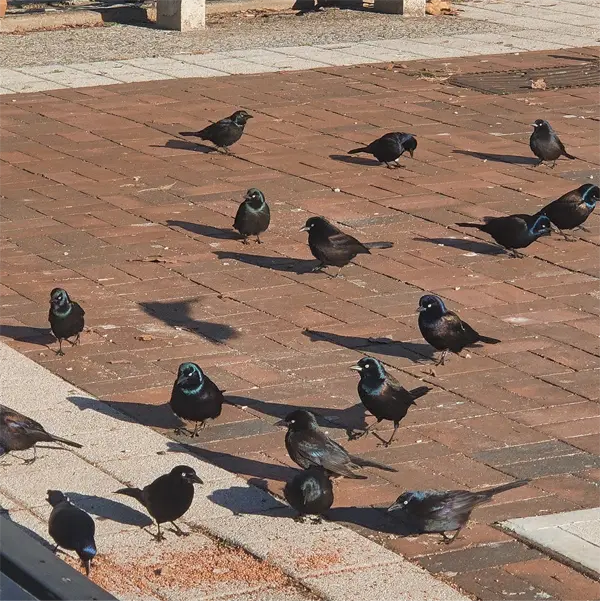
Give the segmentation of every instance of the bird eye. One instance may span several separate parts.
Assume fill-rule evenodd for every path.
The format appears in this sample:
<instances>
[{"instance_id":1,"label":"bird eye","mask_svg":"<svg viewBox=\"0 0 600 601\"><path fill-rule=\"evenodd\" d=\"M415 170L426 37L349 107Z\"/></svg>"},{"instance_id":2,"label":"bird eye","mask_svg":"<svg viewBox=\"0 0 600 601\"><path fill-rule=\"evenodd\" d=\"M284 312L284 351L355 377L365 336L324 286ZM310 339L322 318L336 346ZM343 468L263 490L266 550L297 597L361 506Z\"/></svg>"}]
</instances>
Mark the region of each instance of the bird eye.
<instances>
[{"instance_id":1,"label":"bird eye","mask_svg":"<svg viewBox=\"0 0 600 601\"><path fill-rule=\"evenodd\" d=\"M427 308L431 308L432 306L432 305L430 302L427 306Z\"/></svg>"},{"instance_id":2,"label":"bird eye","mask_svg":"<svg viewBox=\"0 0 600 601\"><path fill-rule=\"evenodd\" d=\"M295 423L295 420L290 420L290 422L291 424Z\"/></svg>"},{"instance_id":3,"label":"bird eye","mask_svg":"<svg viewBox=\"0 0 600 601\"><path fill-rule=\"evenodd\" d=\"M403 503L403 505L407 505L409 502L409 500L405 500Z\"/></svg>"}]
</instances>

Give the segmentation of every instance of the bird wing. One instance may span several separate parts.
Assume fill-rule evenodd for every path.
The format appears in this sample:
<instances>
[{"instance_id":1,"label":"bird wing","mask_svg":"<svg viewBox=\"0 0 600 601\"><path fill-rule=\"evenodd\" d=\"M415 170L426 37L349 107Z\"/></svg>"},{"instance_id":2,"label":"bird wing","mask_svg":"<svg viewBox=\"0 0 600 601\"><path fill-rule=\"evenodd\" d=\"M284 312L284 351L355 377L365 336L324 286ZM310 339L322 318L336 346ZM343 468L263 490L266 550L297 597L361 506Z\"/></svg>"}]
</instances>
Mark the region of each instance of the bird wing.
<instances>
[{"instance_id":1,"label":"bird wing","mask_svg":"<svg viewBox=\"0 0 600 601\"><path fill-rule=\"evenodd\" d=\"M4 425L14 432L18 432L22 434L29 434L33 432L38 432L46 434L46 432L41 424L16 412L5 412L3 416L3 425Z\"/></svg>"},{"instance_id":2,"label":"bird wing","mask_svg":"<svg viewBox=\"0 0 600 601\"><path fill-rule=\"evenodd\" d=\"M73 310L82 317L85 315L85 311L83 309L77 302L73 301L72 300Z\"/></svg>"},{"instance_id":3,"label":"bird wing","mask_svg":"<svg viewBox=\"0 0 600 601\"><path fill-rule=\"evenodd\" d=\"M349 466L351 462L347 451L340 445L323 433L319 431L312 431L309 436L304 436L297 446L297 450L300 456L314 465L319 465L328 471L339 474L351 473Z\"/></svg>"},{"instance_id":4,"label":"bird wing","mask_svg":"<svg viewBox=\"0 0 600 601\"><path fill-rule=\"evenodd\" d=\"M400 145L405 146L403 145L407 142L411 140L416 137L412 134L408 133L398 133L397 135L397 139L400 144Z\"/></svg>"},{"instance_id":5,"label":"bird wing","mask_svg":"<svg viewBox=\"0 0 600 601\"><path fill-rule=\"evenodd\" d=\"M337 249L344 249L353 248L357 250L369 253L368 249L359 241L354 237L349 235L342 232L340 232L328 236L328 240L333 247Z\"/></svg>"},{"instance_id":6,"label":"bird wing","mask_svg":"<svg viewBox=\"0 0 600 601\"><path fill-rule=\"evenodd\" d=\"M401 392L407 392L406 390L395 377L390 374L386 372L386 382L390 388L394 391Z\"/></svg>"}]
</instances>

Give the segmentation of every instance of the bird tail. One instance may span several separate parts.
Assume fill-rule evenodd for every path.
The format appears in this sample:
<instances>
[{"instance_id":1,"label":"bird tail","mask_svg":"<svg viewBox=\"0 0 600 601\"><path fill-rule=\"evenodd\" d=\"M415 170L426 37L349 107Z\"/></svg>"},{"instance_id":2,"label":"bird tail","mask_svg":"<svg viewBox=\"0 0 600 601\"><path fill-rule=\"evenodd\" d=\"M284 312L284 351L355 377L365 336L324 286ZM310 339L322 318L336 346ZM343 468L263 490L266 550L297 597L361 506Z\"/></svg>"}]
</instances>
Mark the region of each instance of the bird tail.
<instances>
[{"instance_id":1,"label":"bird tail","mask_svg":"<svg viewBox=\"0 0 600 601\"><path fill-rule=\"evenodd\" d=\"M455 224L455 225L462 227L474 228L481 229L481 224L473 223L460 222Z\"/></svg>"},{"instance_id":2,"label":"bird tail","mask_svg":"<svg viewBox=\"0 0 600 601\"><path fill-rule=\"evenodd\" d=\"M531 479L523 479L519 480L479 491L478 490L476 494L486 499L488 499L500 493L516 488L523 486L529 483Z\"/></svg>"},{"instance_id":3,"label":"bird tail","mask_svg":"<svg viewBox=\"0 0 600 601\"><path fill-rule=\"evenodd\" d=\"M128 487L115 491L116 494L121 494L129 496L134 498L140 502L141 504L145 506L142 490L138 488Z\"/></svg>"},{"instance_id":4,"label":"bird tail","mask_svg":"<svg viewBox=\"0 0 600 601\"><path fill-rule=\"evenodd\" d=\"M394 247L392 242L381 241L377 241L379 242L375 242L363 243L363 245L368 249L386 249Z\"/></svg>"},{"instance_id":5,"label":"bird tail","mask_svg":"<svg viewBox=\"0 0 600 601\"><path fill-rule=\"evenodd\" d=\"M351 459L353 463L361 467L374 467L385 471L392 472L397 472L398 470L394 468L378 462L371 460L352 455L350 455L350 459Z\"/></svg>"},{"instance_id":6,"label":"bird tail","mask_svg":"<svg viewBox=\"0 0 600 601\"><path fill-rule=\"evenodd\" d=\"M180 137L181 136L188 137L194 136L198 138L201 132L200 131L196 131L194 132L179 132Z\"/></svg>"},{"instance_id":7,"label":"bird tail","mask_svg":"<svg viewBox=\"0 0 600 601\"><path fill-rule=\"evenodd\" d=\"M489 344L496 344L501 342L501 340L490 337L479 335L479 342L481 342Z\"/></svg>"},{"instance_id":8,"label":"bird tail","mask_svg":"<svg viewBox=\"0 0 600 601\"><path fill-rule=\"evenodd\" d=\"M368 152L367 151L366 147L363 147L354 149L348 151L348 154L355 154L364 152Z\"/></svg>"},{"instance_id":9,"label":"bird tail","mask_svg":"<svg viewBox=\"0 0 600 601\"><path fill-rule=\"evenodd\" d=\"M427 386L424 386L413 389L410 393L412 397L412 404L416 404L415 400L423 396L433 389L432 388Z\"/></svg>"},{"instance_id":10,"label":"bird tail","mask_svg":"<svg viewBox=\"0 0 600 601\"><path fill-rule=\"evenodd\" d=\"M50 435L52 441L57 442L59 442L72 447L77 448L81 448L84 446L80 444L63 438L55 435Z\"/></svg>"},{"instance_id":11,"label":"bird tail","mask_svg":"<svg viewBox=\"0 0 600 601\"><path fill-rule=\"evenodd\" d=\"M570 154L565 151L563 155L569 159L574 160L579 158Z\"/></svg>"}]
</instances>

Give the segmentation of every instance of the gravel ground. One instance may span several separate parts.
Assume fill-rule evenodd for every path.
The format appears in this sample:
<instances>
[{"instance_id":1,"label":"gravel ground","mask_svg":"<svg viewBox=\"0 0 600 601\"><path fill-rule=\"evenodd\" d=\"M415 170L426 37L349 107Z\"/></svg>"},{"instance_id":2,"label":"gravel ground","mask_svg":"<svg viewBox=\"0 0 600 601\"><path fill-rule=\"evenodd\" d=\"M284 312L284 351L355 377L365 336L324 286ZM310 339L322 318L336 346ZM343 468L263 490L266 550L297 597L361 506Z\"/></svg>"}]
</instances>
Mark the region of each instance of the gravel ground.
<instances>
[{"instance_id":1,"label":"gravel ground","mask_svg":"<svg viewBox=\"0 0 600 601\"><path fill-rule=\"evenodd\" d=\"M182 33L129 25L111 25L103 27L40 32L15 35L0 34L0 67L20 67L30 65L60 64L125 59L149 56L168 56L184 53L202 54L208 52L256 48L322 44L398 38L416 38L433 35L445 36L466 33L504 32L506 28L500 25L458 17L429 17L414 19L404 19L397 15L378 14L366 11L328 9L324 12L299 15L290 11L269 13L252 11L240 13L209 16L208 28L203 31Z\"/></svg>"}]
</instances>

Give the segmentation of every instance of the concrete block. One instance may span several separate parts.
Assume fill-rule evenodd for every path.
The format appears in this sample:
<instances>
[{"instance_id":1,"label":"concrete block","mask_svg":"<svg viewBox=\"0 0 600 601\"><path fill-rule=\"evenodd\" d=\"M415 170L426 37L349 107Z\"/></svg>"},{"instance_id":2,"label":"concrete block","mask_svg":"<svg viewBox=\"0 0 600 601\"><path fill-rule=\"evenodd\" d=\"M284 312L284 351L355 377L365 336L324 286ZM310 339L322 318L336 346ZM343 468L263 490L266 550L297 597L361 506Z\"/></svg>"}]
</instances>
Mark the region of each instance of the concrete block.
<instances>
[{"instance_id":1,"label":"concrete block","mask_svg":"<svg viewBox=\"0 0 600 601\"><path fill-rule=\"evenodd\" d=\"M162 28L185 32L197 29L203 29L205 26L205 17L206 13L205 0L157 0L157 25Z\"/></svg>"},{"instance_id":2,"label":"concrete block","mask_svg":"<svg viewBox=\"0 0 600 601\"><path fill-rule=\"evenodd\" d=\"M374 0L374 11L389 14L402 14L403 16L416 17L425 17L425 12L426 0Z\"/></svg>"},{"instance_id":3,"label":"concrete block","mask_svg":"<svg viewBox=\"0 0 600 601\"><path fill-rule=\"evenodd\" d=\"M64 65L54 65L22 67L18 70L30 76L41 78L58 83L65 87L82 87L106 85L120 83L113 79L79 71Z\"/></svg>"},{"instance_id":4,"label":"concrete block","mask_svg":"<svg viewBox=\"0 0 600 601\"><path fill-rule=\"evenodd\" d=\"M79 63L71 64L68 66L81 71L111 78L123 82L128 83L169 79L173 78L172 76L127 64L122 61L100 61L92 63Z\"/></svg>"},{"instance_id":5,"label":"concrete block","mask_svg":"<svg viewBox=\"0 0 600 601\"><path fill-rule=\"evenodd\" d=\"M204 55L177 55L172 57L180 62L189 63L228 74L250 74L272 72L277 72L278 68L271 66L250 62L222 53L211 53Z\"/></svg>"}]
</instances>

